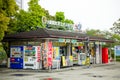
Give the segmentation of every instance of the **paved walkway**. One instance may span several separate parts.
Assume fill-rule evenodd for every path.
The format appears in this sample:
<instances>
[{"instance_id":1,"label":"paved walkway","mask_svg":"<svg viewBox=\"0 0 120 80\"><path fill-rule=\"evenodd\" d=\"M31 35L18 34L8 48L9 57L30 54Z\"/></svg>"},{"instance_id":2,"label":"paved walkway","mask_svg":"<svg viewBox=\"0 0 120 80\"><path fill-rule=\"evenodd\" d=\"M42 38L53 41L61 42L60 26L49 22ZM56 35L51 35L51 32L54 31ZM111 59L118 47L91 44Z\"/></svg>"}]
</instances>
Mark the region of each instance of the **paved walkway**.
<instances>
[{"instance_id":1,"label":"paved walkway","mask_svg":"<svg viewBox=\"0 0 120 80\"><path fill-rule=\"evenodd\" d=\"M82 69L89 68L93 67L91 68L95 67L99 67L104 66L114 65L116 63L114 62L110 62L112 63L104 64L93 64L89 66L75 66L62 68L58 69L46 70L41 70L40 68L40 70L26 69L14 69L4 68L0 68L0 72L15 72L19 71L20 72L25 72L23 71L28 72L32 72L30 71L35 72L59 72L71 70Z\"/></svg>"}]
</instances>

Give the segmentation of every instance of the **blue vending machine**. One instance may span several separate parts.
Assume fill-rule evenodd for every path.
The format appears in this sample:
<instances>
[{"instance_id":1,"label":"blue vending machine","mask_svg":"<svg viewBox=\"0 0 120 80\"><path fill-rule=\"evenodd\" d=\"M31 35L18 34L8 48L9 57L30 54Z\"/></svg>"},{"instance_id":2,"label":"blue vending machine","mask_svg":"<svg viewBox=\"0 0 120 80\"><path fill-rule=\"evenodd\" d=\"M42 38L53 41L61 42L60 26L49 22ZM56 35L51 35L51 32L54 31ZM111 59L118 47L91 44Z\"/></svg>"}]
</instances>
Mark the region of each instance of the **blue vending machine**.
<instances>
[{"instance_id":1,"label":"blue vending machine","mask_svg":"<svg viewBox=\"0 0 120 80\"><path fill-rule=\"evenodd\" d=\"M11 46L10 49L10 68L15 69L23 69L23 46Z\"/></svg>"}]
</instances>

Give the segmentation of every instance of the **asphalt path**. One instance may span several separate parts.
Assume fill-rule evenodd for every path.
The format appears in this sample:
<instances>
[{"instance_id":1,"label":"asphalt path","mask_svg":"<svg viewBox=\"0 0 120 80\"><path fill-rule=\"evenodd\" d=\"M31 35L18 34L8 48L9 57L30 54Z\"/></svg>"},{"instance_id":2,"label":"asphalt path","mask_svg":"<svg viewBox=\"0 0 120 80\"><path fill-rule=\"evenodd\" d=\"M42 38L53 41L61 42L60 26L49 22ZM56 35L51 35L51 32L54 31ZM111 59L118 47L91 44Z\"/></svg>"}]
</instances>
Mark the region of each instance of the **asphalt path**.
<instances>
[{"instance_id":1,"label":"asphalt path","mask_svg":"<svg viewBox=\"0 0 120 80\"><path fill-rule=\"evenodd\" d=\"M16 70L4 68L0 68L0 80L120 80L120 63L117 62L117 63L101 65L93 65L89 67L85 66L79 66L67 68L62 69L58 70L46 71L28 70Z\"/></svg>"}]
</instances>

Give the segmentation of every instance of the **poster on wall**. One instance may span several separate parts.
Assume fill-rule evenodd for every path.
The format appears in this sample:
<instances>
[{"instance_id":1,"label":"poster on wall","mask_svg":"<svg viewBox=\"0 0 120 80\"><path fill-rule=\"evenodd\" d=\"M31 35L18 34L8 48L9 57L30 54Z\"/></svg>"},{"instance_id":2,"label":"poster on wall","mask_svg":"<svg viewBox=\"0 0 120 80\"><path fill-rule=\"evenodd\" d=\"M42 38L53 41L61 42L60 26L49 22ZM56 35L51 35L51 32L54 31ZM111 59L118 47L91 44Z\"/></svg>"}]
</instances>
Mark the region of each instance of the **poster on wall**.
<instances>
[{"instance_id":1,"label":"poster on wall","mask_svg":"<svg viewBox=\"0 0 120 80\"><path fill-rule=\"evenodd\" d=\"M56 60L60 60L60 58L59 47L53 47L53 59Z\"/></svg>"}]
</instances>

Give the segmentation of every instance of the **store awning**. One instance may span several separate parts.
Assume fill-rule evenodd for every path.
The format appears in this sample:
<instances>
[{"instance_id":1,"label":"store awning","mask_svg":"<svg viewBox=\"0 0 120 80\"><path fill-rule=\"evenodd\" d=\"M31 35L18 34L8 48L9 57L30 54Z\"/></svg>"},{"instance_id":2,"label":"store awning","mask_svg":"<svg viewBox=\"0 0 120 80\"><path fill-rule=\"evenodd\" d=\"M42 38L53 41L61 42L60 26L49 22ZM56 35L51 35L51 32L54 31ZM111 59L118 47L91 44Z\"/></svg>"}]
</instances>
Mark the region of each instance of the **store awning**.
<instances>
[{"instance_id":1,"label":"store awning","mask_svg":"<svg viewBox=\"0 0 120 80\"><path fill-rule=\"evenodd\" d=\"M89 37L90 42L91 41L95 41L108 42L115 42L112 40L106 39L101 37L91 36L89 36L86 34L78 32L72 32L68 31L56 30L47 29L43 28L39 28L39 29L27 32L22 32L14 34L6 35L5 36L3 40L4 41L14 41L18 40L16 41L25 40L36 40L42 38L60 38L73 39L85 41L87 36L88 37Z\"/></svg>"}]
</instances>

